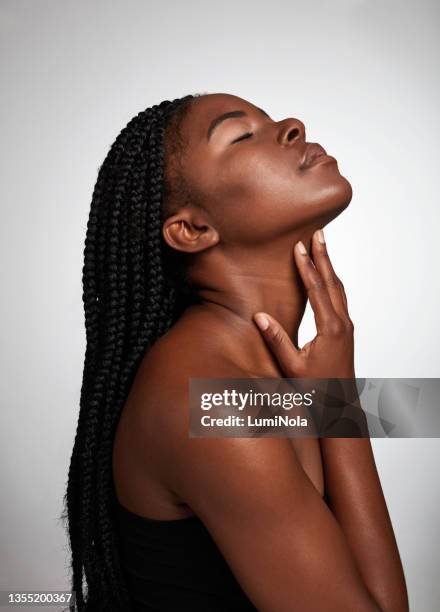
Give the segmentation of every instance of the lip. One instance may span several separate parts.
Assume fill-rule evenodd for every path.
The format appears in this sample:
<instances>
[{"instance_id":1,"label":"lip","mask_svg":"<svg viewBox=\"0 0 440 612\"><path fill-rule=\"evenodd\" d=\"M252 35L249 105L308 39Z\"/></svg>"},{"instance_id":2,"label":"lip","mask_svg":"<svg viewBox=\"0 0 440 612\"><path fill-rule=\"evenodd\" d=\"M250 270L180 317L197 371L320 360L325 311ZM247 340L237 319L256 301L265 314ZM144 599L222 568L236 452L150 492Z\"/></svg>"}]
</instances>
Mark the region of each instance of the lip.
<instances>
[{"instance_id":1,"label":"lip","mask_svg":"<svg viewBox=\"0 0 440 612\"><path fill-rule=\"evenodd\" d=\"M302 159L300 165L300 169L309 167L319 164L317 163L332 162L336 162L335 158L327 154L325 150L322 146L317 143L307 143L305 151Z\"/></svg>"}]
</instances>

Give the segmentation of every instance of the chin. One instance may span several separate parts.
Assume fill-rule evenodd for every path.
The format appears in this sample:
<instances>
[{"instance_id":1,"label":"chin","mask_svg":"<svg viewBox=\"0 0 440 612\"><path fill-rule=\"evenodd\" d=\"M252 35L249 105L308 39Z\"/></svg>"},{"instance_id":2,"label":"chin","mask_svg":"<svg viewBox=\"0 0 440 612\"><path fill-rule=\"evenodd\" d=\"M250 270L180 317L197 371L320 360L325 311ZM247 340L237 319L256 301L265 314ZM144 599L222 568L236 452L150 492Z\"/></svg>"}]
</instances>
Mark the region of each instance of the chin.
<instances>
[{"instance_id":1,"label":"chin","mask_svg":"<svg viewBox=\"0 0 440 612\"><path fill-rule=\"evenodd\" d=\"M352 187L349 181L341 175L337 178L338 179L331 182L325 190L325 193L322 194L324 204L330 208L341 209L341 211L348 207L351 201L353 193Z\"/></svg>"},{"instance_id":2,"label":"chin","mask_svg":"<svg viewBox=\"0 0 440 612\"><path fill-rule=\"evenodd\" d=\"M351 183L344 177L339 175L338 179L330 182L323 188L322 186L313 202L310 203L309 211L315 222L318 221L322 226L327 224L343 212L349 205L351 201L353 193Z\"/></svg>"},{"instance_id":3,"label":"chin","mask_svg":"<svg viewBox=\"0 0 440 612\"><path fill-rule=\"evenodd\" d=\"M341 175L337 185L336 194L336 199L339 200L341 206L345 209L350 203L352 198L353 192L352 187L350 183L346 178Z\"/></svg>"}]
</instances>

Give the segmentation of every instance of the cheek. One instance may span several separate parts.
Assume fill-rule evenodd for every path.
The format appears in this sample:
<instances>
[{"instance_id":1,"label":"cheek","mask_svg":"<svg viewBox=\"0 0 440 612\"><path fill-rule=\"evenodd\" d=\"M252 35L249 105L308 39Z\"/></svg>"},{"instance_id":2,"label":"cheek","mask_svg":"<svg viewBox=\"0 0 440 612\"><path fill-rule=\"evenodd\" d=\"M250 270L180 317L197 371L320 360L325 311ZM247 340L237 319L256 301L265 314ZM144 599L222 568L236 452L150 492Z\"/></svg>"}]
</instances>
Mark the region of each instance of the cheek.
<instances>
[{"instance_id":1,"label":"cheek","mask_svg":"<svg viewBox=\"0 0 440 612\"><path fill-rule=\"evenodd\" d=\"M288 189L291 195L294 187L295 177L294 169L280 163L271 156L264 157L255 153L239 157L234 157L217 172L214 182L216 199L223 212L233 206L238 214L245 214L256 205L262 212L266 206L268 212L276 205L278 200L282 201L286 199Z\"/></svg>"},{"instance_id":2,"label":"cheek","mask_svg":"<svg viewBox=\"0 0 440 612\"><path fill-rule=\"evenodd\" d=\"M250 155L246 158L231 160L231 164L226 164L212 176L204 178L202 188L207 197L211 217L224 241L230 244L253 244L266 242L295 231L299 227L310 221L325 214L335 217L351 200L351 186L340 174L335 163L301 171L287 163L285 159L279 160L272 156L264 158Z\"/></svg>"}]
</instances>

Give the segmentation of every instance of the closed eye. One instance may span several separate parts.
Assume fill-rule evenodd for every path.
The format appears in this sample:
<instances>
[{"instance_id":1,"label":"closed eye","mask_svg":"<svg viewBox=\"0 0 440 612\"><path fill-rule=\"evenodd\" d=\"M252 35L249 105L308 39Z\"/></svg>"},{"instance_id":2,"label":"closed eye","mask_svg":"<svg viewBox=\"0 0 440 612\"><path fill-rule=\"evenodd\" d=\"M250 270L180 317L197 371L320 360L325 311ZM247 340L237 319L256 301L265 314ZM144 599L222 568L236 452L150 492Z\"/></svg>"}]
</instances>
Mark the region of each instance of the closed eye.
<instances>
[{"instance_id":1,"label":"closed eye","mask_svg":"<svg viewBox=\"0 0 440 612\"><path fill-rule=\"evenodd\" d=\"M253 135L252 133L248 132L238 138L232 141L231 144L233 144L249 137Z\"/></svg>"}]
</instances>

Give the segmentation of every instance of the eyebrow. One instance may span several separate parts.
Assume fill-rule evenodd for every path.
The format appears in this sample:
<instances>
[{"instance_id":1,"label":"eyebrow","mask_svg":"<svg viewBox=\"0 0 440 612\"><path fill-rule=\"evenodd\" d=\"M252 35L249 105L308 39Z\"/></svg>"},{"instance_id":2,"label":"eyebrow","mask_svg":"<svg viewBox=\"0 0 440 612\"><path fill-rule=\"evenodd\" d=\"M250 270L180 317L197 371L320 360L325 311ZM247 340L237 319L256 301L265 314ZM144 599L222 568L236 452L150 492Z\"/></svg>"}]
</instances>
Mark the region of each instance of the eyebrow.
<instances>
[{"instance_id":1,"label":"eyebrow","mask_svg":"<svg viewBox=\"0 0 440 612\"><path fill-rule=\"evenodd\" d=\"M208 141L209 141L214 131L221 123L227 119L248 116L246 112L241 110L236 110L234 111L230 111L223 114L213 119L208 129L207 133L207 137ZM262 108L256 107L259 112L265 117L270 118L270 117Z\"/></svg>"}]
</instances>

